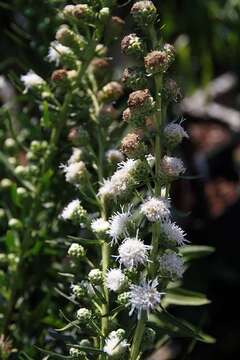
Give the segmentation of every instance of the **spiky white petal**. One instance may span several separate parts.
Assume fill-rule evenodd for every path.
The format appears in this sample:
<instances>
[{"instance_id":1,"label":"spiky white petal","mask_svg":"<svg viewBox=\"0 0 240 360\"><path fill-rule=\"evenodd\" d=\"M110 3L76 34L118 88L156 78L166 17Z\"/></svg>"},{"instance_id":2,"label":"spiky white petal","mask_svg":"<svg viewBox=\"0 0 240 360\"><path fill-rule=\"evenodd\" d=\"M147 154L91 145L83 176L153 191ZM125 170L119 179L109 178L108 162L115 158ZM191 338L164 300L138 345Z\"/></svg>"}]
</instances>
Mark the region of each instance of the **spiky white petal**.
<instances>
[{"instance_id":1,"label":"spiky white petal","mask_svg":"<svg viewBox=\"0 0 240 360\"><path fill-rule=\"evenodd\" d=\"M57 41L53 41L52 43L51 41L51 45L48 52L47 58L49 62L53 62L57 65L55 66L59 66L61 58L63 55L67 55L72 54L72 53L71 49L61 44Z\"/></svg>"},{"instance_id":2,"label":"spiky white petal","mask_svg":"<svg viewBox=\"0 0 240 360\"><path fill-rule=\"evenodd\" d=\"M161 300L161 295L164 293L160 293L157 289L158 283L157 279L156 279L152 281L143 281L141 284L137 285L132 285L130 286L129 297L129 305L131 306L130 315L136 310L138 313L138 319L141 315L141 311L145 311L148 313L155 310L158 306L159 305Z\"/></svg>"},{"instance_id":3,"label":"spiky white petal","mask_svg":"<svg viewBox=\"0 0 240 360\"><path fill-rule=\"evenodd\" d=\"M65 178L67 182L74 184L78 184L84 176L85 175L87 170L86 169L85 163L82 161L78 161L80 162L75 162L68 165L62 165L61 167L63 170L65 174Z\"/></svg>"},{"instance_id":4,"label":"spiky white petal","mask_svg":"<svg viewBox=\"0 0 240 360\"><path fill-rule=\"evenodd\" d=\"M178 246L182 246L189 242L189 241L185 239L186 234L185 233L179 226L169 221L162 223L161 230L162 231L169 241L174 243Z\"/></svg>"},{"instance_id":5,"label":"spiky white petal","mask_svg":"<svg viewBox=\"0 0 240 360\"><path fill-rule=\"evenodd\" d=\"M161 168L164 174L168 176L172 176L174 177L178 176L186 171L186 169L182 160L178 158L174 157L167 156L165 155L162 160L161 164Z\"/></svg>"},{"instance_id":6,"label":"spiky white petal","mask_svg":"<svg viewBox=\"0 0 240 360\"><path fill-rule=\"evenodd\" d=\"M122 212L117 212L110 218L109 223L109 228L108 233L112 240L110 245L117 243L120 238L128 236L128 234L127 225L131 217L131 213L129 208L127 211L123 211L123 209L122 208Z\"/></svg>"},{"instance_id":7,"label":"spiky white petal","mask_svg":"<svg viewBox=\"0 0 240 360\"><path fill-rule=\"evenodd\" d=\"M159 259L160 266L160 270L162 273L164 275L171 278L173 280L182 278L183 274L185 270L184 262L181 256L180 256L176 253L172 251L169 251L162 255Z\"/></svg>"},{"instance_id":8,"label":"spiky white petal","mask_svg":"<svg viewBox=\"0 0 240 360\"><path fill-rule=\"evenodd\" d=\"M40 86L45 84L45 80L43 79L32 70L28 70L30 71L26 74L21 76L21 80L24 84L25 88L25 92L26 92L30 89L34 87Z\"/></svg>"},{"instance_id":9,"label":"spiky white petal","mask_svg":"<svg viewBox=\"0 0 240 360\"><path fill-rule=\"evenodd\" d=\"M123 265L127 268L131 268L146 263L148 260L148 252L150 248L151 250L151 246L147 245L146 245L137 237L133 238L126 238L123 243L119 246L118 252L119 254L117 257L121 265Z\"/></svg>"},{"instance_id":10,"label":"spiky white petal","mask_svg":"<svg viewBox=\"0 0 240 360\"><path fill-rule=\"evenodd\" d=\"M112 331L108 336L105 342L105 344L103 350L110 358L115 357L119 357L123 354L124 354L127 349L127 348L129 345L125 339L120 336L118 331Z\"/></svg>"},{"instance_id":11,"label":"spiky white petal","mask_svg":"<svg viewBox=\"0 0 240 360\"><path fill-rule=\"evenodd\" d=\"M160 222L162 222L168 219L170 215L170 203L167 199L159 197L152 197L142 204L140 208L140 212L145 215L150 222L162 221Z\"/></svg>"},{"instance_id":12,"label":"spiky white petal","mask_svg":"<svg viewBox=\"0 0 240 360\"><path fill-rule=\"evenodd\" d=\"M93 232L97 234L106 233L109 228L109 222L101 218L99 218L94 220L91 223L91 228Z\"/></svg>"},{"instance_id":13,"label":"spiky white petal","mask_svg":"<svg viewBox=\"0 0 240 360\"><path fill-rule=\"evenodd\" d=\"M77 214L78 211L81 207L80 202L77 198L76 200L71 201L63 210L60 216L62 219L66 220L70 220L74 218Z\"/></svg>"},{"instance_id":14,"label":"spiky white petal","mask_svg":"<svg viewBox=\"0 0 240 360\"><path fill-rule=\"evenodd\" d=\"M113 291L116 291L120 290L126 281L126 278L121 269L111 269L107 272L106 277L106 284L107 288Z\"/></svg>"},{"instance_id":15,"label":"spiky white petal","mask_svg":"<svg viewBox=\"0 0 240 360\"><path fill-rule=\"evenodd\" d=\"M68 161L68 165L75 163L80 161L82 156L82 150L78 148L73 148L72 150L72 154L69 159Z\"/></svg>"}]
</instances>

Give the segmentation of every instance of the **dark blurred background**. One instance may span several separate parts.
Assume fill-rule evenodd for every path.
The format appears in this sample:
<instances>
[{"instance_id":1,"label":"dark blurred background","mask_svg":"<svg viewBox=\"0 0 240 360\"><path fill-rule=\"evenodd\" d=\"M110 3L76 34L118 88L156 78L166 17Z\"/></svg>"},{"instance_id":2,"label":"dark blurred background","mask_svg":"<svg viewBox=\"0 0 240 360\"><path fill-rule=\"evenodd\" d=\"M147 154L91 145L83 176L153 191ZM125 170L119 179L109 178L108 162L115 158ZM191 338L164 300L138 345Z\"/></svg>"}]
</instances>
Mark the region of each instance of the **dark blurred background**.
<instances>
[{"instance_id":1,"label":"dark blurred background","mask_svg":"<svg viewBox=\"0 0 240 360\"><path fill-rule=\"evenodd\" d=\"M160 15L159 26L165 25L163 31L166 41L174 43L177 51L177 59L172 75L180 84L184 97L183 101L168 112L169 119L183 117L191 139L182 145L181 152L188 168L188 175L197 177L191 180L187 179L177 182L172 190L176 207L181 213L177 219L188 233L189 240L194 244L215 246L216 252L204 260L199 260L186 274L184 287L205 292L213 303L204 308L179 310L178 315L189 318L218 340L215 345L195 344L185 341L181 347L181 359L207 359L230 360L240 358L239 294L240 290L240 244L239 226L240 214L239 187L240 159L240 100L239 81L240 69L239 65L240 53L240 0L163 0L154 2L159 7ZM49 44L52 40L58 24L55 11L66 2L59 0L1 0L0 5L1 39L0 48L0 102L4 103L8 97L15 95L11 85L12 81L30 68L46 78L50 73L52 68L45 61ZM131 21L128 15L131 3L124 6L125 1L120 2L116 14L123 17L126 22L125 33L131 29ZM120 61L114 64L119 68L116 73L120 73L123 66L118 45L111 51ZM17 109L23 106L20 96ZM176 340L174 346L180 346ZM187 352L192 349L190 356Z\"/></svg>"}]
</instances>

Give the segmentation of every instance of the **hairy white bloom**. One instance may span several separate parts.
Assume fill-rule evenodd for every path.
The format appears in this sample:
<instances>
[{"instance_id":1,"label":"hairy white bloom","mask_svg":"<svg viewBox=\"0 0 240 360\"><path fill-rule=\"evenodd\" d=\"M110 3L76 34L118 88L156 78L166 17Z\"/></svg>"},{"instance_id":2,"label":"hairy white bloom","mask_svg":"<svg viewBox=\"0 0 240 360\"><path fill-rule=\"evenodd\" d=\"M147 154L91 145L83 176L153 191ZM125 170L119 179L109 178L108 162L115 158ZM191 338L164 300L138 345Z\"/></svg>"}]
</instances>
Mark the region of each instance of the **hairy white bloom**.
<instances>
[{"instance_id":1,"label":"hairy white bloom","mask_svg":"<svg viewBox=\"0 0 240 360\"><path fill-rule=\"evenodd\" d=\"M116 197L122 194L128 190L133 181L133 175L137 168L139 163L138 160L129 159L125 161L118 164L118 168L111 178L104 180L103 184L99 190L99 196Z\"/></svg>"},{"instance_id":2,"label":"hairy white bloom","mask_svg":"<svg viewBox=\"0 0 240 360\"><path fill-rule=\"evenodd\" d=\"M129 305L131 306L130 315L136 310L138 313L138 318L140 318L141 314L142 311L146 311L148 313L151 311L155 310L160 303L162 293L161 293L157 290L158 282L156 278L155 280L151 281L144 281L139 285L132 285L130 286L129 297Z\"/></svg>"},{"instance_id":3,"label":"hairy white bloom","mask_svg":"<svg viewBox=\"0 0 240 360\"><path fill-rule=\"evenodd\" d=\"M169 241L179 246L182 246L189 242L185 238L186 235L184 231L177 225L176 224L169 221L162 223L161 227L161 231L163 231L164 235L167 239Z\"/></svg>"},{"instance_id":4,"label":"hairy white bloom","mask_svg":"<svg viewBox=\"0 0 240 360\"><path fill-rule=\"evenodd\" d=\"M113 149L109 149L111 150L107 151L106 156L107 160L111 163L113 162L118 163L123 161L124 159L124 155L119 150Z\"/></svg>"},{"instance_id":5,"label":"hairy white bloom","mask_svg":"<svg viewBox=\"0 0 240 360\"><path fill-rule=\"evenodd\" d=\"M184 173L186 170L186 169L182 160L178 158L174 157L167 156L165 155L162 160L161 167L162 170L165 175L175 177L179 176L179 175Z\"/></svg>"},{"instance_id":6,"label":"hairy white bloom","mask_svg":"<svg viewBox=\"0 0 240 360\"><path fill-rule=\"evenodd\" d=\"M148 261L148 250L152 248L150 247L152 246L146 245L137 237L133 238L126 238L123 243L119 246L118 253L120 254L116 257L119 259L120 264L123 264L126 268L130 268L135 267L138 265L143 264Z\"/></svg>"},{"instance_id":7,"label":"hairy white bloom","mask_svg":"<svg viewBox=\"0 0 240 360\"><path fill-rule=\"evenodd\" d=\"M72 154L69 159L68 161L68 165L75 163L80 161L82 156L82 150L78 148L73 148L72 150Z\"/></svg>"},{"instance_id":8,"label":"hairy white bloom","mask_svg":"<svg viewBox=\"0 0 240 360\"><path fill-rule=\"evenodd\" d=\"M116 331L112 331L108 336L105 342L105 344L103 350L110 358L112 357L117 358L124 354L127 349L127 348L129 345L126 340L126 339L123 338L122 333L124 333L121 329L121 333L119 330Z\"/></svg>"},{"instance_id":9,"label":"hairy white bloom","mask_svg":"<svg viewBox=\"0 0 240 360\"><path fill-rule=\"evenodd\" d=\"M108 221L107 221L102 218L98 218L98 219L93 220L91 224L91 228L93 232L97 234L101 234L106 233L109 228L109 224Z\"/></svg>"},{"instance_id":10,"label":"hairy white bloom","mask_svg":"<svg viewBox=\"0 0 240 360\"><path fill-rule=\"evenodd\" d=\"M163 275L167 277L169 277L173 280L176 280L181 278L182 277L185 270L184 263L182 257L180 256L176 253L172 251L168 251L159 258L160 266L160 270Z\"/></svg>"},{"instance_id":11,"label":"hairy white bloom","mask_svg":"<svg viewBox=\"0 0 240 360\"><path fill-rule=\"evenodd\" d=\"M28 90L34 87L39 87L37 86L45 85L46 83L44 79L43 79L32 70L31 70L26 74L21 76L21 80L24 84L25 88L24 92L26 93Z\"/></svg>"},{"instance_id":12,"label":"hairy white bloom","mask_svg":"<svg viewBox=\"0 0 240 360\"><path fill-rule=\"evenodd\" d=\"M144 214L150 222L162 221L162 222L168 219L170 214L170 201L164 198L151 197L145 202L141 205L140 212Z\"/></svg>"},{"instance_id":13,"label":"hairy white bloom","mask_svg":"<svg viewBox=\"0 0 240 360\"><path fill-rule=\"evenodd\" d=\"M79 200L77 199L72 201L63 209L63 210L60 216L62 219L67 220L72 220L78 216L79 211L83 210Z\"/></svg>"},{"instance_id":14,"label":"hairy white bloom","mask_svg":"<svg viewBox=\"0 0 240 360\"><path fill-rule=\"evenodd\" d=\"M121 269L111 269L107 272L106 277L106 284L107 288L113 291L116 291L120 290L126 281L126 278Z\"/></svg>"},{"instance_id":15,"label":"hairy white bloom","mask_svg":"<svg viewBox=\"0 0 240 360\"><path fill-rule=\"evenodd\" d=\"M164 134L167 140L170 145L175 145L179 144L182 140L184 138L189 138L188 134L187 133L181 125L174 122L171 122L166 126L164 130Z\"/></svg>"},{"instance_id":16,"label":"hairy white bloom","mask_svg":"<svg viewBox=\"0 0 240 360\"><path fill-rule=\"evenodd\" d=\"M147 161L149 166L152 167L154 166L155 162L155 156L151 155L153 154L149 154L145 156L146 160Z\"/></svg>"},{"instance_id":17,"label":"hairy white bloom","mask_svg":"<svg viewBox=\"0 0 240 360\"><path fill-rule=\"evenodd\" d=\"M57 65L55 66L59 66L61 58L64 55L68 55L72 54L72 53L71 49L61 44L57 41L53 41L52 43L51 41L51 46L49 47L49 51L47 57L47 58L49 62L53 62Z\"/></svg>"},{"instance_id":18,"label":"hairy white bloom","mask_svg":"<svg viewBox=\"0 0 240 360\"><path fill-rule=\"evenodd\" d=\"M116 243L121 237L128 236L127 225L131 217L130 209L128 209L125 213L122 208L122 212L117 212L110 218L109 223L109 228L108 233L112 239L111 243L112 245Z\"/></svg>"},{"instance_id":19,"label":"hairy white bloom","mask_svg":"<svg viewBox=\"0 0 240 360\"><path fill-rule=\"evenodd\" d=\"M61 167L63 170L65 174L66 181L73 184L79 184L80 182L86 174L87 170L84 162L83 161L79 161L79 162L70 163L69 165L62 165Z\"/></svg>"}]
</instances>

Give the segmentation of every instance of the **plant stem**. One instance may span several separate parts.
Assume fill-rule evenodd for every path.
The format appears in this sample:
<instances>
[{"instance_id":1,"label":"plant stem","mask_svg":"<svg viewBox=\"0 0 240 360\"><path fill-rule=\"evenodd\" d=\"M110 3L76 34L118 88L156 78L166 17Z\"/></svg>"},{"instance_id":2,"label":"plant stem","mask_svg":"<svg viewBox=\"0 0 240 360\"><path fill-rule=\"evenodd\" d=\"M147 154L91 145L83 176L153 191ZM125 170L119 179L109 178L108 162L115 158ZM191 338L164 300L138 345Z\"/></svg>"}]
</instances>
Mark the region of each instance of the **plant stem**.
<instances>
[{"instance_id":1,"label":"plant stem","mask_svg":"<svg viewBox=\"0 0 240 360\"><path fill-rule=\"evenodd\" d=\"M139 355L140 346L142 341L142 338L144 333L146 320L147 320L147 316L146 312L142 312L138 321L134 336L134 337L131 349L130 360L137 360Z\"/></svg>"}]
</instances>

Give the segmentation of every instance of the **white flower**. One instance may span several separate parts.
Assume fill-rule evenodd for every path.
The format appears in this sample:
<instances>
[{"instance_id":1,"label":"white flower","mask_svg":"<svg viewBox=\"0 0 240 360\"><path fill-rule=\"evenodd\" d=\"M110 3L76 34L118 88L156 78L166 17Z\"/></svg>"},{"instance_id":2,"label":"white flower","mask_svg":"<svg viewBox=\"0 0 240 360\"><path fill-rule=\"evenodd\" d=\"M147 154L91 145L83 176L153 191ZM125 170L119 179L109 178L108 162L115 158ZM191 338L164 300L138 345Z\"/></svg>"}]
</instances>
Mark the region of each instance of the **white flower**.
<instances>
[{"instance_id":1,"label":"white flower","mask_svg":"<svg viewBox=\"0 0 240 360\"><path fill-rule=\"evenodd\" d=\"M71 49L63 45L56 41L52 41L54 42L51 42L51 46L49 47L49 51L47 57L48 61L51 62L55 62L56 66L59 66L61 58L63 55L67 55L72 54L72 53Z\"/></svg>"},{"instance_id":2,"label":"white flower","mask_svg":"<svg viewBox=\"0 0 240 360\"><path fill-rule=\"evenodd\" d=\"M170 203L168 199L163 198L151 197L153 198L149 198L146 202L141 205L140 212L144 214L150 222L163 221L167 220L169 218L170 212Z\"/></svg>"},{"instance_id":3,"label":"white flower","mask_svg":"<svg viewBox=\"0 0 240 360\"><path fill-rule=\"evenodd\" d=\"M119 269L111 269L107 272L106 277L106 284L107 288L113 291L117 291L121 289L121 288L124 284L126 282L126 278L122 271Z\"/></svg>"},{"instance_id":4,"label":"white flower","mask_svg":"<svg viewBox=\"0 0 240 360\"><path fill-rule=\"evenodd\" d=\"M185 238L186 235L184 231L177 225L176 224L169 221L162 223L161 227L161 231L163 231L164 235L165 237L166 235L167 240L179 246L182 246L189 242Z\"/></svg>"},{"instance_id":5,"label":"white flower","mask_svg":"<svg viewBox=\"0 0 240 360\"><path fill-rule=\"evenodd\" d=\"M65 174L65 178L67 182L74 184L78 184L83 178L86 174L86 167L84 162L83 161L79 161L79 162L72 163L68 165L63 165L60 167L64 169L63 170Z\"/></svg>"},{"instance_id":6,"label":"white flower","mask_svg":"<svg viewBox=\"0 0 240 360\"><path fill-rule=\"evenodd\" d=\"M141 264L144 264L147 260L148 262L148 250L152 247L144 244L141 240L136 237L134 238L126 238L122 244L120 245L118 250L119 256L116 257L119 259L120 264L122 264L127 268L131 268Z\"/></svg>"},{"instance_id":7,"label":"white flower","mask_svg":"<svg viewBox=\"0 0 240 360\"><path fill-rule=\"evenodd\" d=\"M72 154L68 161L68 165L75 163L80 161L82 156L82 150L78 148L73 148L72 150Z\"/></svg>"},{"instance_id":8,"label":"white flower","mask_svg":"<svg viewBox=\"0 0 240 360\"><path fill-rule=\"evenodd\" d=\"M78 214L78 211L82 208L80 204L80 201L76 199L76 200L71 201L63 210L61 215L60 216L62 219L67 220L71 220L75 218Z\"/></svg>"},{"instance_id":9,"label":"white flower","mask_svg":"<svg viewBox=\"0 0 240 360\"><path fill-rule=\"evenodd\" d=\"M176 177L182 174L186 171L186 169L182 160L178 158L174 157L167 156L165 155L162 160L161 167L162 170L165 175L170 176Z\"/></svg>"},{"instance_id":10,"label":"white flower","mask_svg":"<svg viewBox=\"0 0 240 360\"><path fill-rule=\"evenodd\" d=\"M109 225L108 221L105 220L101 218L100 218L93 220L91 224L91 228L94 233L99 234L106 233L109 227Z\"/></svg>"},{"instance_id":11,"label":"white flower","mask_svg":"<svg viewBox=\"0 0 240 360\"><path fill-rule=\"evenodd\" d=\"M108 233L112 239L111 244L117 243L118 239L125 236L128 236L127 225L131 217L130 209L128 209L125 213L122 208L122 212L117 212L110 218L109 223L109 228Z\"/></svg>"},{"instance_id":12,"label":"white flower","mask_svg":"<svg viewBox=\"0 0 240 360\"><path fill-rule=\"evenodd\" d=\"M46 84L45 80L41 78L41 77L31 70L26 74L21 76L21 80L24 84L25 88L24 92L26 93L28 90L34 87L37 87Z\"/></svg>"},{"instance_id":13,"label":"white flower","mask_svg":"<svg viewBox=\"0 0 240 360\"><path fill-rule=\"evenodd\" d=\"M158 282L156 278L155 280L151 281L144 281L139 285L132 285L130 286L129 297L129 305L131 306L130 315L136 310L138 313L138 319L141 315L141 311L145 311L148 313L156 309L160 303L162 293L161 293L157 290Z\"/></svg>"},{"instance_id":14,"label":"white flower","mask_svg":"<svg viewBox=\"0 0 240 360\"><path fill-rule=\"evenodd\" d=\"M122 194L128 190L130 185L133 183L133 175L139 164L138 160L129 159L126 161L118 164L118 168L111 178L104 180L103 184L99 190L99 191L98 195L103 197L107 196L108 197L116 197Z\"/></svg>"},{"instance_id":15,"label":"white flower","mask_svg":"<svg viewBox=\"0 0 240 360\"><path fill-rule=\"evenodd\" d=\"M182 257L180 256L176 253L172 251L168 251L159 258L160 266L160 270L163 275L169 277L173 280L179 279L182 278L183 274L185 270L184 263Z\"/></svg>"},{"instance_id":16,"label":"white flower","mask_svg":"<svg viewBox=\"0 0 240 360\"><path fill-rule=\"evenodd\" d=\"M153 154L149 154L145 156L146 160L147 161L149 166L152 167L154 166L155 162L155 156L151 155Z\"/></svg>"},{"instance_id":17,"label":"white flower","mask_svg":"<svg viewBox=\"0 0 240 360\"><path fill-rule=\"evenodd\" d=\"M185 138L189 138L189 137L187 133L181 125L174 122L171 122L166 126L164 130L164 134L167 140L170 145L176 145L180 143L185 136Z\"/></svg>"},{"instance_id":18,"label":"white flower","mask_svg":"<svg viewBox=\"0 0 240 360\"><path fill-rule=\"evenodd\" d=\"M104 345L103 351L110 357L120 357L127 349L127 348L129 345L126 340L127 339L124 339L120 332L121 331L112 331L108 336L105 342L105 347Z\"/></svg>"},{"instance_id":19,"label":"white flower","mask_svg":"<svg viewBox=\"0 0 240 360\"><path fill-rule=\"evenodd\" d=\"M109 149L111 150L107 151L106 156L107 160L112 163L113 162L118 163L123 161L124 159L124 155L119 150L113 149Z\"/></svg>"}]
</instances>

